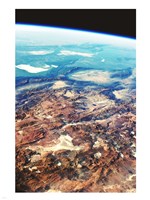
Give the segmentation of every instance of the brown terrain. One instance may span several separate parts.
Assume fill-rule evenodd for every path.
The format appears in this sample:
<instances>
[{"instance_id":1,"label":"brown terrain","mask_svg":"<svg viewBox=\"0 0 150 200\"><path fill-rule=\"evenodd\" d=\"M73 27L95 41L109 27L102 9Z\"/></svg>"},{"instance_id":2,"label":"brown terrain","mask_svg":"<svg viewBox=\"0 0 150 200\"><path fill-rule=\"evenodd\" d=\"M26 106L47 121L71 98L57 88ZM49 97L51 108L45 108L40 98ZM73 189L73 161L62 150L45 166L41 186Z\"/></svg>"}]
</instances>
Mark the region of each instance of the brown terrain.
<instances>
[{"instance_id":1,"label":"brown terrain","mask_svg":"<svg viewBox=\"0 0 150 200\"><path fill-rule=\"evenodd\" d=\"M136 157L135 153L136 149L136 135L135 96L134 92L130 92L128 96L120 91L121 97L109 98L104 89L97 88L93 89L87 87L81 90L73 88L61 83L61 85L55 83L52 87L47 87L47 89L39 89L25 90L20 99L17 99L16 114L16 192L135 192L136 188Z\"/></svg>"}]
</instances>

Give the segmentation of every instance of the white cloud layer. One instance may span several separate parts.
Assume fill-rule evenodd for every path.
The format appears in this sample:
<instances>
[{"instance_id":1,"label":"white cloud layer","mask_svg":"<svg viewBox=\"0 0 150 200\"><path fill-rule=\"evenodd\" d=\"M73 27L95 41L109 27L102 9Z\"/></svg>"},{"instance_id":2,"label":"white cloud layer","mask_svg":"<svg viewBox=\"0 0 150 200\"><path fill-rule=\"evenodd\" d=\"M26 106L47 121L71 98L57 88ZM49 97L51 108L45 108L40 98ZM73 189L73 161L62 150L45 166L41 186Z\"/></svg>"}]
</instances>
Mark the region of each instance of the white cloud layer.
<instances>
[{"instance_id":1,"label":"white cloud layer","mask_svg":"<svg viewBox=\"0 0 150 200\"><path fill-rule=\"evenodd\" d=\"M43 72L49 70L48 68L44 69L46 68L38 67L34 67L30 65L20 64L21 65L17 65L16 68L27 71L27 72L32 73L36 73Z\"/></svg>"},{"instance_id":2,"label":"white cloud layer","mask_svg":"<svg viewBox=\"0 0 150 200\"><path fill-rule=\"evenodd\" d=\"M29 51L29 54L34 55L45 55L53 53L55 51Z\"/></svg>"},{"instance_id":3,"label":"white cloud layer","mask_svg":"<svg viewBox=\"0 0 150 200\"><path fill-rule=\"evenodd\" d=\"M78 52L66 50L64 50L60 51L61 52L57 55L63 55L67 56L76 55L87 57L91 57L94 55L90 53Z\"/></svg>"}]
</instances>

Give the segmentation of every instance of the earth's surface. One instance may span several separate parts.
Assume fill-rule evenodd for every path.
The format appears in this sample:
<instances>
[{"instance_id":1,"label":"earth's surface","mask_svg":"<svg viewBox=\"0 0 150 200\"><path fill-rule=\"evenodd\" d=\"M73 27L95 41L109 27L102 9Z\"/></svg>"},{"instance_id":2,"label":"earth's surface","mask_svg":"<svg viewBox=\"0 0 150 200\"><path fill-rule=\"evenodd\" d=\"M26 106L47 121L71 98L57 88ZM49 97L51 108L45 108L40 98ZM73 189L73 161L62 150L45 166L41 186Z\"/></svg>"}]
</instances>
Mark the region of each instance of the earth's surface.
<instances>
[{"instance_id":1,"label":"earth's surface","mask_svg":"<svg viewBox=\"0 0 150 200\"><path fill-rule=\"evenodd\" d=\"M116 36L72 30L37 26L21 25L16 25L16 192L135 192L136 184L136 173L135 169L136 161L135 151L136 141L136 119L135 102L136 82L135 69L136 65L135 54L135 40Z\"/></svg>"}]
</instances>

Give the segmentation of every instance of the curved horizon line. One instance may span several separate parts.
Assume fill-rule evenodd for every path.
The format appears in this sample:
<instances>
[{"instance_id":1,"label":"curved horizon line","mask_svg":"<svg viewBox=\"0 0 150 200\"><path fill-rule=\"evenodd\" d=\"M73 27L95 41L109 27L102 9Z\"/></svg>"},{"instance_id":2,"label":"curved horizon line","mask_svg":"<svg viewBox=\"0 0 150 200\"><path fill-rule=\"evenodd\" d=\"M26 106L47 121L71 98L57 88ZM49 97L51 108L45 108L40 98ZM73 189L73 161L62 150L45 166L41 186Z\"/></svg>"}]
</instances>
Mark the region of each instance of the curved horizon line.
<instances>
[{"instance_id":1,"label":"curved horizon line","mask_svg":"<svg viewBox=\"0 0 150 200\"><path fill-rule=\"evenodd\" d=\"M52 28L60 29L69 30L75 31L86 32L97 34L105 35L110 36L118 37L126 39L135 40L137 39L132 37L127 36L123 36L118 34L112 34L104 32L101 32L89 30L82 29L70 28L65 27L61 26L53 26L47 25L37 24L33 24L29 23L31 24L23 23L15 23L15 25L31 26L39 27Z\"/></svg>"}]
</instances>

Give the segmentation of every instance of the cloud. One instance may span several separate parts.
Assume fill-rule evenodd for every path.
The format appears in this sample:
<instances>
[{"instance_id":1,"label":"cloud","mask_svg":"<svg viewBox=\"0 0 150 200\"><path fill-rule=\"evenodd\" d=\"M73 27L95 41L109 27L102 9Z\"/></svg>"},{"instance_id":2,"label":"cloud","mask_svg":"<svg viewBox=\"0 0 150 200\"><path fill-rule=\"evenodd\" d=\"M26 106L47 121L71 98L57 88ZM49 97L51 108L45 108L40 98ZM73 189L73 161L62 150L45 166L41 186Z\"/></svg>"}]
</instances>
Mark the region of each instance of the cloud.
<instances>
[{"instance_id":1,"label":"cloud","mask_svg":"<svg viewBox=\"0 0 150 200\"><path fill-rule=\"evenodd\" d=\"M59 66L55 65L51 65L52 68L57 68Z\"/></svg>"},{"instance_id":2,"label":"cloud","mask_svg":"<svg viewBox=\"0 0 150 200\"><path fill-rule=\"evenodd\" d=\"M34 67L30 65L22 64L18 65L17 64L16 68L27 71L27 72L32 73L36 73L43 72L49 70L48 68L44 69L46 68L36 67Z\"/></svg>"},{"instance_id":3,"label":"cloud","mask_svg":"<svg viewBox=\"0 0 150 200\"><path fill-rule=\"evenodd\" d=\"M87 57L91 57L94 55L90 53L88 53L78 52L66 50L64 50L60 51L61 52L57 55L67 55L65 56L77 55Z\"/></svg>"},{"instance_id":4,"label":"cloud","mask_svg":"<svg viewBox=\"0 0 150 200\"><path fill-rule=\"evenodd\" d=\"M45 55L53 53L55 51L29 51L28 53L32 55Z\"/></svg>"},{"instance_id":5,"label":"cloud","mask_svg":"<svg viewBox=\"0 0 150 200\"><path fill-rule=\"evenodd\" d=\"M105 62L105 59L101 59L101 62Z\"/></svg>"},{"instance_id":6,"label":"cloud","mask_svg":"<svg viewBox=\"0 0 150 200\"><path fill-rule=\"evenodd\" d=\"M58 66L59 65L55 65L51 64L52 65L44 65L43 68L46 69L57 68Z\"/></svg>"},{"instance_id":7,"label":"cloud","mask_svg":"<svg viewBox=\"0 0 150 200\"><path fill-rule=\"evenodd\" d=\"M83 71L77 72L71 75L71 78L75 80L84 81L89 81L97 83L108 84L106 83L111 83L117 79L114 79L110 77L110 73L109 71L93 70L89 70L87 71Z\"/></svg>"}]
</instances>

